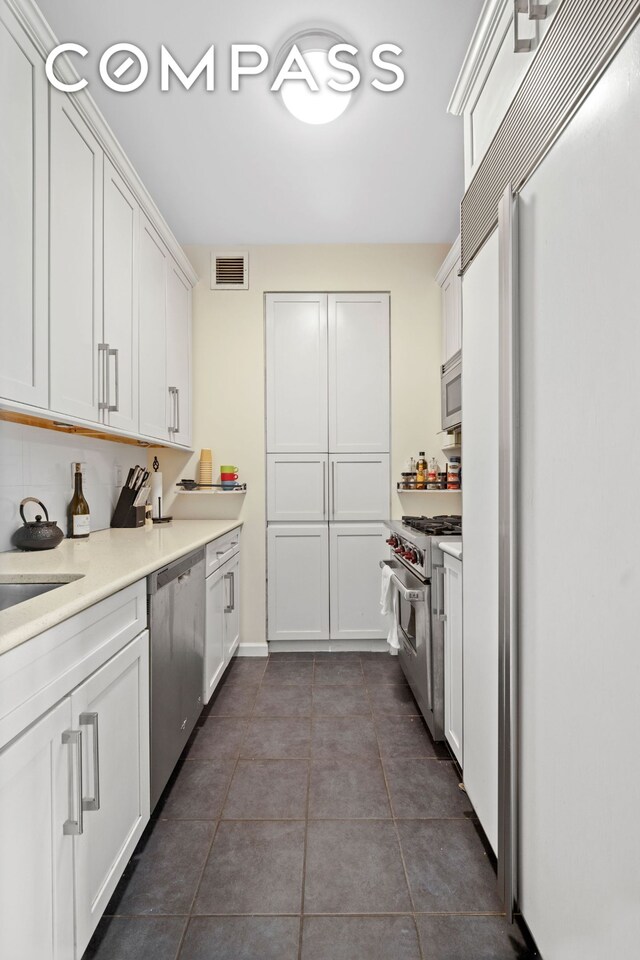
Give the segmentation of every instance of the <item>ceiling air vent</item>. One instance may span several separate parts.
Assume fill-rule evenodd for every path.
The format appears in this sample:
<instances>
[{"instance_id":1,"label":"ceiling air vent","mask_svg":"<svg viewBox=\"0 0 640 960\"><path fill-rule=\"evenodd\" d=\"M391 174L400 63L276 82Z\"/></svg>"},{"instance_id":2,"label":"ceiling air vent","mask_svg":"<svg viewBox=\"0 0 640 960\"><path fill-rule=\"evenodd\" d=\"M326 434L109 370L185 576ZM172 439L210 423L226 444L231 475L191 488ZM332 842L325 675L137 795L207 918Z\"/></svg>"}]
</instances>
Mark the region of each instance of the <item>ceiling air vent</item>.
<instances>
[{"instance_id":1,"label":"ceiling air vent","mask_svg":"<svg viewBox=\"0 0 640 960\"><path fill-rule=\"evenodd\" d=\"M248 276L248 252L213 252L211 259L211 290L245 290L249 289Z\"/></svg>"}]
</instances>

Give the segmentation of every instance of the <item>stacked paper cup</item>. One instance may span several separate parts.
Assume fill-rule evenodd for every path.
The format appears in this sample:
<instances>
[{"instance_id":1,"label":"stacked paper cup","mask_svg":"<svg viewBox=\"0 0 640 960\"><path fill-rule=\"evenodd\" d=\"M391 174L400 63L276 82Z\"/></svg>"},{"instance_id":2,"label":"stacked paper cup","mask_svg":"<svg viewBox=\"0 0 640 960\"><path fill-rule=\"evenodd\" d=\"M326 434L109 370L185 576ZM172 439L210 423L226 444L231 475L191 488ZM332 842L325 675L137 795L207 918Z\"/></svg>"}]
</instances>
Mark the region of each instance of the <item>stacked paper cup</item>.
<instances>
[{"instance_id":1,"label":"stacked paper cup","mask_svg":"<svg viewBox=\"0 0 640 960\"><path fill-rule=\"evenodd\" d=\"M199 484L212 484L213 480L213 476L212 453L211 449L203 448L200 455L199 470Z\"/></svg>"}]
</instances>

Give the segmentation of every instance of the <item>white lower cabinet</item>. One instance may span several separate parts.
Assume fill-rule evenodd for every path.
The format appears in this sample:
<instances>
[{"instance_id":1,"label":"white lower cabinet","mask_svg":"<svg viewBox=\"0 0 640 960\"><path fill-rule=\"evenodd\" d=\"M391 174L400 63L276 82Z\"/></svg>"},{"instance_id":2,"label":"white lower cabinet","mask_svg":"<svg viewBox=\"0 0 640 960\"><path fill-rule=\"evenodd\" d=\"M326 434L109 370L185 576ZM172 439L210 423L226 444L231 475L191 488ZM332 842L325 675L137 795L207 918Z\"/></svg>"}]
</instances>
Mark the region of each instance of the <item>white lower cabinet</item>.
<instances>
[{"instance_id":1,"label":"white lower cabinet","mask_svg":"<svg viewBox=\"0 0 640 960\"><path fill-rule=\"evenodd\" d=\"M0 957L30 960L70 960L74 955L73 838L62 833L65 820L76 817L69 794L70 775L74 761L72 745L63 744L63 734L71 728L71 701L69 696L0 753L0 845L1 855L0 878Z\"/></svg>"},{"instance_id":2,"label":"white lower cabinet","mask_svg":"<svg viewBox=\"0 0 640 960\"><path fill-rule=\"evenodd\" d=\"M237 530L207 545L205 591L206 597L203 703L208 703L228 664L239 646L240 626L240 555L239 551L240 531Z\"/></svg>"},{"instance_id":3,"label":"white lower cabinet","mask_svg":"<svg viewBox=\"0 0 640 960\"><path fill-rule=\"evenodd\" d=\"M109 899L149 819L149 635L145 627L146 610L144 581L125 589L1 656L0 668L0 957L10 960L80 960Z\"/></svg>"},{"instance_id":4,"label":"white lower cabinet","mask_svg":"<svg viewBox=\"0 0 640 960\"><path fill-rule=\"evenodd\" d=\"M329 640L329 545L328 524L269 524L267 537L268 567L268 639L272 641Z\"/></svg>"},{"instance_id":5,"label":"white lower cabinet","mask_svg":"<svg viewBox=\"0 0 640 960\"><path fill-rule=\"evenodd\" d=\"M228 663L238 647L239 641L239 602L240 580L240 558L238 554L234 559L228 562L223 568L224 606L224 643L225 663Z\"/></svg>"},{"instance_id":6,"label":"white lower cabinet","mask_svg":"<svg viewBox=\"0 0 640 960\"><path fill-rule=\"evenodd\" d=\"M379 562L389 552L386 543L387 530L382 523L320 523L316 524L268 524L268 640L273 641L378 640L386 636L384 619L380 616L379 596L380 584Z\"/></svg>"},{"instance_id":7,"label":"white lower cabinet","mask_svg":"<svg viewBox=\"0 0 640 960\"><path fill-rule=\"evenodd\" d=\"M330 546L330 639L337 640L383 639L386 635L384 619L380 616L380 578L379 563L388 553L386 542L388 531L382 523L332 523L329 528Z\"/></svg>"},{"instance_id":8,"label":"white lower cabinet","mask_svg":"<svg viewBox=\"0 0 640 960\"><path fill-rule=\"evenodd\" d=\"M445 736L459 764L463 767L463 639L462 616L462 562L450 556L444 555L444 605L445 611L444 640L444 677L445 687L444 708Z\"/></svg>"},{"instance_id":9,"label":"white lower cabinet","mask_svg":"<svg viewBox=\"0 0 640 960\"><path fill-rule=\"evenodd\" d=\"M71 695L72 729L82 731L82 782L83 832L74 838L76 910L76 957L81 956L149 819L149 634L145 631L95 673Z\"/></svg>"}]
</instances>

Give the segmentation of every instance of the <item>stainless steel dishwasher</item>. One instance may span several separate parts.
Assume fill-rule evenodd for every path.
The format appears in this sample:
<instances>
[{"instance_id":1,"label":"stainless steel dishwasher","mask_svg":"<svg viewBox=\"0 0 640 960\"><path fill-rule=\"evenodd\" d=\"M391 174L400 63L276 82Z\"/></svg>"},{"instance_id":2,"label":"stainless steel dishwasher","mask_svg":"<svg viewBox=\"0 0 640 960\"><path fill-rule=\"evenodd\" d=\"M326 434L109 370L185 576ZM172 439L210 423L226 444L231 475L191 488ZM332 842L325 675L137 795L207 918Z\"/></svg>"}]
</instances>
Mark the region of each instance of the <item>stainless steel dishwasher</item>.
<instances>
[{"instance_id":1,"label":"stainless steel dishwasher","mask_svg":"<svg viewBox=\"0 0 640 960\"><path fill-rule=\"evenodd\" d=\"M205 619L205 553L201 549L158 570L147 578L148 607L150 630L150 660L151 810L155 806L196 723L202 708Z\"/></svg>"}]
</instances>

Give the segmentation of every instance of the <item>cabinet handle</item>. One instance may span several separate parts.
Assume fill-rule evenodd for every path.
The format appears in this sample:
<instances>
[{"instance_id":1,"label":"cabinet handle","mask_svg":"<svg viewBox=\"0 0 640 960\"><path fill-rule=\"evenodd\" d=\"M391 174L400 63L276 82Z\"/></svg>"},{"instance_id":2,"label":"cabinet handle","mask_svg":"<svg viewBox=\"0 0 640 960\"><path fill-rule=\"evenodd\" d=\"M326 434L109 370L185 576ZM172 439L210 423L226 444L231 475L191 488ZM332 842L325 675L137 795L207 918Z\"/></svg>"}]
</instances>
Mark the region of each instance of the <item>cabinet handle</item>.
<instances>
[{"instance_id":1,"label":"cabinet handle","mask_svg":"<svg viewBox=\"0 0 640 960\"><path fill-rule=\"evenodd\" d=\"M180 430L180 399L179 388L175 388L175 398L176 414L176 418L175 422L176 424L174 432L179 434Z\"/></svg>"},{"instance_id":2,"label":"cabinet handle","mask_svg":"<svg viewBox=\"0 0 640 960\"><path fill-rule=\"evenodd\" d=\"M168 389L172 404L170 423L168 428L168 432L175 434L176 430L176 388L172 386L169 386Z\"/></svg>"},{"instance_id":3,"label":"cabinet handle","mask_svg":"<svg viewBox=\"0 0 640 960\"><path fill-rule=\"evenodd\" d=\"M100 808L100 778L99 755L99 737L98 716L98 712L86 712L79 715L79 724L82 726L92 726L92 756L94 787L94 794L92 798L82 798L82 809L86 811L98 811Z\"/></svg>"},{"instance_id":4,"label":"cabinet handle","mask_svg":"<svg viewBox=\"0 0 640 960\"><path fill-rule=\"evenodd\" d=\"M107 348L107 405L106 409L110 412L119 412L119 353L118 349ZM109 401L109 358L111 357L115 358L115 404L111 405Z\"/></svg>"},{"instance_id":5,"label":"cabinet handle","mask_svg":"<svg viewBox=\"0 0 640 960\"><path fill-rule=\"evenodd\" d=\"M331 466L331 518L335 521L335 461L332 461Z\"/></svg>"},{"instance_id":6,"label":"cabinet handle","mask_svg":"<svg viewBox=\"0 0 640 960\"><path fill-rule=\"evenodd\" d=\"M323 460L322 466L323 470L322 498L323 502L323 519L326 519L327 515L326 487L326 461Z\"/></svg>"},{"instance_id":7,"label":"cabinet handle","mask_svg":"<svg viewBox=\"0 0 640 960\"><path fill-rule=\"evenodd\" d=\"M530 52L532 48L532 39L521 39L519 35L518 26L518 19L520 14L528 14L530 0L514 0L514 11L513 15L514 35L514 53Z\"/></svg>"},{"instance_id":8,"label":"cabinet handle","mask_svg":"<svg viewBox=\"0 0 640 960\"><path fill-rule=\"evenodd\" d=\"M99 392L102 399L99 400L98 406L99 410L109 411L109 383L108 366L109 344L105 343L98 343L99 379L101 376L102 382L101 390Z\"/></svg>"},{"instance_id":9,"label":"cabinet handle","mask_svg":"<svg viewBox=\"0 0 640 960\"><path fill-rule=\"evenodd\" d=\"M70 753L69 782L69 811L70 815L63 825L63 835L82 835L83 831L82 769L82 732L78 730L67 730L62 733L62 743L73 748L73 754L75 754L75 764ZM74 820L74 812L76 817Z\"/></svg>"},{"instance_id":10,"label":"cabinet handle","mask_svg":"<svg viewBox=\"0 0 640 960\"><path fill-rule=\"evenodd\" d=\"M444 567L440 566L435 567L436 577L436 593L435 614L437 619L441 621L445 621L444 598Z\"/></svg>"},{"instance_id":11,"label":"cabinet handle","mask_svg":"<svg viewBox=\"0 0 640 960\"><path fill-rule=\"evenodd\" d=\"M235 573L231 572L224 575L224 579L229 580L230 584L230 590L229 603L224 609L224 613L230 613L234 610L235 606L235 597L234 578L234 574Z\"/></svg>"}]
</instances>

